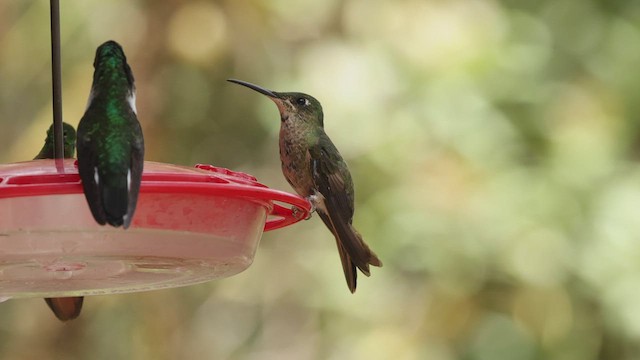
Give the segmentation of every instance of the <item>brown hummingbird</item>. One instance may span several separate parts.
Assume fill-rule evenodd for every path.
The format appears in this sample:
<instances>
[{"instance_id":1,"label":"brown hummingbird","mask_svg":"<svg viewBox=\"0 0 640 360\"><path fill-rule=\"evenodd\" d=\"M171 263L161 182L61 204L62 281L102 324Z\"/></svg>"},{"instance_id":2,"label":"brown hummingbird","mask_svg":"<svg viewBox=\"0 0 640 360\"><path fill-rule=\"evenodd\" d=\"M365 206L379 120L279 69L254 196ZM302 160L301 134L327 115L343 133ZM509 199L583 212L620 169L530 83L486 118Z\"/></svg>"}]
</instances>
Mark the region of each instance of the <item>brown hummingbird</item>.
<instances>
[{"instance_id":1,"label":"brown hummingbird","mask_svg":"<svg viewBox=\"0 0 640 360\"><path fill-rule=\"evenodd\" d=\"M381 267L382 263L376 255L367 245L352 224L354 212L354 188L352 178L346 163L324 130L322 107L318 100L309 95L295 92L275 92L241 80L229 79L228 81L245 86L269 97L278 107L281 119L279 139L280 156L283 174L289 183L299 195L308 199L322 220L335 237L347 284L351 293L355 292L357 284L357 269L367 276L371 275L369 265Z\"/></svg>"},{"instance_id":2,"label":"brown hummingbird","mask_svg":"<svg viewBox=\"0 0 640 360\"><path fill-rule=\"evenodd\" d=\"M78 317L81 311L84 297L59 297L57 298L45 298L45 301L56 317L62 321L66 321L74 319ZM64 158L73 158L76 144L76 132L72 125L63 122L63 140ZM44 146L34 159L54 159L54 131L52 125L47 132Z\"/></svg>"}]
</instances>

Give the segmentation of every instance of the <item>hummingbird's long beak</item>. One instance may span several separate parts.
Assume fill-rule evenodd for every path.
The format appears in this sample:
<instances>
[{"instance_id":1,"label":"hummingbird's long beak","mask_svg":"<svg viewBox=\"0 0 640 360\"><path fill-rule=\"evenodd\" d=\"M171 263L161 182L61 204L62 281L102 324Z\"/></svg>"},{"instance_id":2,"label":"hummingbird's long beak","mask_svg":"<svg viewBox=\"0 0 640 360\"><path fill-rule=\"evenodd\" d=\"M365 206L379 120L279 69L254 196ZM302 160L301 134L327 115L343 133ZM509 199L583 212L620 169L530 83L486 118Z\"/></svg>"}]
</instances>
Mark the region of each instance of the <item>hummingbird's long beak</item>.
<instances>
[{"instance_id":1,"label":"hummingbird's long beak","mask_svg":"<svg viewBox=\"0 0 640 360\"><path fill-rule=\"evenodd\" d=\"M270 90L266 89L254 84L240 80L234 79L228 79L227 81L241 85L249 88L269 97L273 99L280 99L280 96L276 93Z\"/></svg>"}]
</instances>

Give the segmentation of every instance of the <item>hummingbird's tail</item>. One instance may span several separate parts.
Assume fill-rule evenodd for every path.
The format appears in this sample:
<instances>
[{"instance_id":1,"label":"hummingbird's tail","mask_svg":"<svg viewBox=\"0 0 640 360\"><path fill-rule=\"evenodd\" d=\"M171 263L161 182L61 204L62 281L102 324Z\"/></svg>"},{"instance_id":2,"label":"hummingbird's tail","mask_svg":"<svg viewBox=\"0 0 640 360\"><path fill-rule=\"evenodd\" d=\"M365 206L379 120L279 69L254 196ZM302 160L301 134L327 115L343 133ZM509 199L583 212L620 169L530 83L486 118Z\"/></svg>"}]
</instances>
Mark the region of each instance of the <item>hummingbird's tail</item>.
<instances>
[{"instance_id":1,"label":"hummingbird's tail","mask_svg":"<svg viewBox=\"0 0 640 360\"><path fill-rule=\"evenodd\" d=\"M136 208L139 191L141 183L142 167L142 162L139 167L133 167L127 170L126 176L121 176L115 186L105 186L102 190L102 200L107 222L115 227L122 226L126 229L130 226Z\"/></svg>"},{"instance_id":2,"label":"hummingbird's tail","mask_svg":"<svg viewBox=\"0 0 640 360\"><path fill-rule=\"evenodd\" d=\"M78 317L81 311L84 297L61 297L59 298L46 298L44 299L47 304L57 318L62 321L66 321L74 319Z\"/></svg>"},{"instance_id":3,"label":"hummingbird's tail","mask_svg":"<svg viewBox=\"0 0 640 360\"><path fill-rule=\"evenodd\" d=\"M113 172L109 173L101 174L96 166L92 171L91 167L87 172L86 166L79 166L78 169L82 181L84 192L92 214L98 224L103 225L107 223L115 227L123 226L126 230L131 223L137 202L141 179L142 169L142 164L137 168L131 169L124 173ZM78 161L80 165L83 159L81 154Z\"/></svg>"},{"instance_id":4,"label":"hummingbird's tail","mask_svg":"<svg viewBox=\"0 0 640 360\"><path fill-rule=\"evenodd\" d=\"M318 208L317 212L325 224L335 236L339 253L345 276L350 291L354 293L357 286L357 268L366 276L370 276L370 270L369 265L381 267L382 263L374 252L368 246L364 241L359 233L350 223L337 216L331 217L330 213L326 213Z\"/></svg>"},{"instance_id":5,"label":"hummingbird's tail","mask_svg":"<svg viewBox=\"0 0 640 360\"><path fill-rule=\"evenodd\" d=\"M129 192L126 185L126 180L123 180L122 183L115 186L103 186L102 191L102 199L103 207L106 218L106 222L113 226L118 227L124 224L128 209L129 197Z\"/></svg>"}]
</instances>

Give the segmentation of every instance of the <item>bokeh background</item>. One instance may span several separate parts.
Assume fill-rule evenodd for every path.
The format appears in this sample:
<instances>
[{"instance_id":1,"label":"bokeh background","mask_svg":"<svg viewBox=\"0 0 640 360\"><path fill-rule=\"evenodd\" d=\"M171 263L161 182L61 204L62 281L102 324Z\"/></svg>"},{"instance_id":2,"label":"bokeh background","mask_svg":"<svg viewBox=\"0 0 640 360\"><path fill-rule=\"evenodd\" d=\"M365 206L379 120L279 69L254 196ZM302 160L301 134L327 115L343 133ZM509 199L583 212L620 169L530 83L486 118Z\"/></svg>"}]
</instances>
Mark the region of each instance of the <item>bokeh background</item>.
<instances>
[{"instance_id":1,"label":"bokeh background","mask_svg":"<svg viewBox=\"0 0 640 360\"><path fill-rule=\"evenodd\" d=\"M345 286L334 240L317 218L264 235L254 265L236 277L191 287L127 295L88 297L80 319L64 324L55 319L41 299L13 300L0 304L0 358L5 359L499 359L636 359L640 357L640 7L638 0L359 0L291 1L85 0L62 2L64 120L76 126L85 108L91 82L95 48L110 38L123 44L138 84L138 109L147 147L146 159L185 165L209 163L251 173L270 187L292 191L280 173L277 145L279 118L274 104L262 96L224 81L232 76L279 91L303 91L316 96L324 105L326 130L349 163L357 187L355 224L385 264L360 280L355 296ZM51 119L48 0L0 1L0 162L29 160L38 152Z\"/></svg>"}]
</instances>

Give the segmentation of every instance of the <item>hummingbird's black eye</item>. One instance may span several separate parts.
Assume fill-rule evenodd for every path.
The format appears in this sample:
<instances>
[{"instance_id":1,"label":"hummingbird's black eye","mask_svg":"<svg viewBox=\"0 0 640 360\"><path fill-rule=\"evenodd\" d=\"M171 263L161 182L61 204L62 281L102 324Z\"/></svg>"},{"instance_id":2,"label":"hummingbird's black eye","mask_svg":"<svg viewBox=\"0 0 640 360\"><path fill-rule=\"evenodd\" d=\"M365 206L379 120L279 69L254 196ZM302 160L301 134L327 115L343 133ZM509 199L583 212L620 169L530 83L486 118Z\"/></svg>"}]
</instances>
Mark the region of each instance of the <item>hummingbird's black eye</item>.
<instances>
[{"instance_id":1,"label":"hummingbird's black eye","mask_svg":"<svg viewBox=\"0 0 640 360\"><path fill-rule=\"evenodd\" d=\"M309 100L303 97L301 97L296 99L296 103L301 106L304 106L309 105Z\"/></svg>"}]
</instances>

